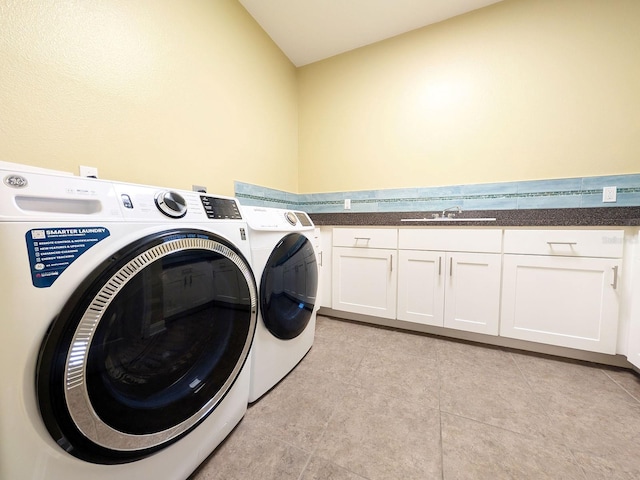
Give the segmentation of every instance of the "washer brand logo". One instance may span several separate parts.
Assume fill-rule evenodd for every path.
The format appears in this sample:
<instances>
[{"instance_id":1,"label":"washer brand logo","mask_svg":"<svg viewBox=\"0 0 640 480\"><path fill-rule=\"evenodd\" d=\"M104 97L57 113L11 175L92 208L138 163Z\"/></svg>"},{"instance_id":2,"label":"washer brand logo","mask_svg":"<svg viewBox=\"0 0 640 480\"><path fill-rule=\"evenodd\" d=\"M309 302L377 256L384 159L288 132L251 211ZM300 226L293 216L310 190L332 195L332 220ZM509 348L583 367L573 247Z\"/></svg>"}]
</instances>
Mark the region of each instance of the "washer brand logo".
<instances>
[{"instance_id":1,"label":"washer brand logo","mask_svg":"<svg viewBox=\"0 0 640 480\"><path fill-rule=\"evenodd\" d=\"M7 186L15 188L22 188L27 187L28 183L27 179L19 175L9 175L4 178L4 182Z\"/></svg>"}]
</instances>

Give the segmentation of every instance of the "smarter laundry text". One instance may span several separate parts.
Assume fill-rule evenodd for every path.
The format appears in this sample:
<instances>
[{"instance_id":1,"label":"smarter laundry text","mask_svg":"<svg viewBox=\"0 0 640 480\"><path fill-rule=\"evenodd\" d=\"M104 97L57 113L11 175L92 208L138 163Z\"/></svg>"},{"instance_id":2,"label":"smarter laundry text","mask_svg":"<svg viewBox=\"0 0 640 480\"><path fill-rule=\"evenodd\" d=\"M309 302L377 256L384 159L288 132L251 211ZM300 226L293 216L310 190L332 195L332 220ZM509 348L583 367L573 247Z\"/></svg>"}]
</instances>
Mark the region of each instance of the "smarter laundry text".
<instances>
[{"instance_id":1,"label":"smarter laundry text","mask_svg":"<svg viewBox=\"0 0 640 480\"><path fill-rule=\"evenodd\" d=\"M101 227L83 227L79 228L32 229L26 233L26 240L31 270L32 282L35 287L42 288L50 287L63 272L67 268L76 260L89 249L110 235L108 229Z\"/></svg>"}]
</instances>

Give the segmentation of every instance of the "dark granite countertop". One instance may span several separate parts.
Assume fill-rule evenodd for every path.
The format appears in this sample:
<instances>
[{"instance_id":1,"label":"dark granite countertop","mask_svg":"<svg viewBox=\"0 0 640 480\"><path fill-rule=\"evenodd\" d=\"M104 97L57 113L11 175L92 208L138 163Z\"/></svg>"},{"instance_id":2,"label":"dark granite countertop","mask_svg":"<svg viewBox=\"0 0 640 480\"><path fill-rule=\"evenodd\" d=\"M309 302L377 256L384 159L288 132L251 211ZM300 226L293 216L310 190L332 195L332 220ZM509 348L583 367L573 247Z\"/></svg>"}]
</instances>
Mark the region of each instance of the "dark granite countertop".
<instances>
[{"instance_id":1,"label":"dark granite countertop","mask_svg":"<svg viewBox=\"0 0 640 480\"><path fill-rule=\"evenodd\" d=\"M465 211L455 216L459 218L496 218L496 221L454 221L424 222L416 221L406 222L401 219L414 219L431 218L433 213L441 212L421 212L351 213L321 213L309 214L316 226L375 226L466 227L517 227L521 226L542 227L555 227L560 226L573 227L640 226L640 207L603 207L598 208L537 209L525 210L483 210Z\"/></svg>"}]
</instances>

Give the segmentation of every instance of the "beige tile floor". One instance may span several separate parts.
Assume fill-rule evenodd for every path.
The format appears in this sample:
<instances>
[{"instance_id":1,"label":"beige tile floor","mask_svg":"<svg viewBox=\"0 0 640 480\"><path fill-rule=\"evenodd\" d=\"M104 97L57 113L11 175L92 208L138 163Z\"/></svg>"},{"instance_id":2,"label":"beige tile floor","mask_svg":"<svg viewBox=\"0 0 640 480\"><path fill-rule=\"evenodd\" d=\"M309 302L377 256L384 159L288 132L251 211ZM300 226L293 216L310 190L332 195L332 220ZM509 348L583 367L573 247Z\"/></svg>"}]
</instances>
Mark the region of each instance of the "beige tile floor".
<instances>
[{"instance_id":1,"label":"beige tile floor","mask_svg":"<svg viewBox=\"0 0 640 480\"><path fill-rule=\"evenodd\" d=\"M244 420L192 476L190 480L340 480L521 479L640 480L640 377L629 371L556 359L342 321L319 316L314 346L297 368L265 396L250 406Z\"/></svg>"}]
</instances>

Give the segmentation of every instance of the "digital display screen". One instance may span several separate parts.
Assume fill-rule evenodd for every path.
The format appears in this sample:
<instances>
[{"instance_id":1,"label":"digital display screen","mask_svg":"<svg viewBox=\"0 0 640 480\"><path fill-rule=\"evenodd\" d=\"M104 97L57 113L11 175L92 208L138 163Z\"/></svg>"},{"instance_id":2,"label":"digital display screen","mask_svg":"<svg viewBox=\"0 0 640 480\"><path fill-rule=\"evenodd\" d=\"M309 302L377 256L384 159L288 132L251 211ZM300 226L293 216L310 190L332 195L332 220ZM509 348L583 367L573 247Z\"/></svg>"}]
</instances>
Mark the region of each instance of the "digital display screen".
<instances>
[{"instance_id":1,"label":"digital display screen","mask_svg":"<svg viewBox=\"0 0 640 480\"><path fill-rule=\"evenodd\" d=\"M310 219L305 213L301 212L295 212L295 214L300 222L302 226L308 227L313 226L313 224Z\"/></svg>"},{"instance_id":2,"label":"digital display screen","mask_svg":"<svg viewBox=\"0 0 640 480\"><path fill-rule=\"evenodd\" d=\"M200 197L204 208L208 218L213 219L242 219L242 217L237 204L234 200L207 196L203 195Z\"/></svg>"}]
</instances>

